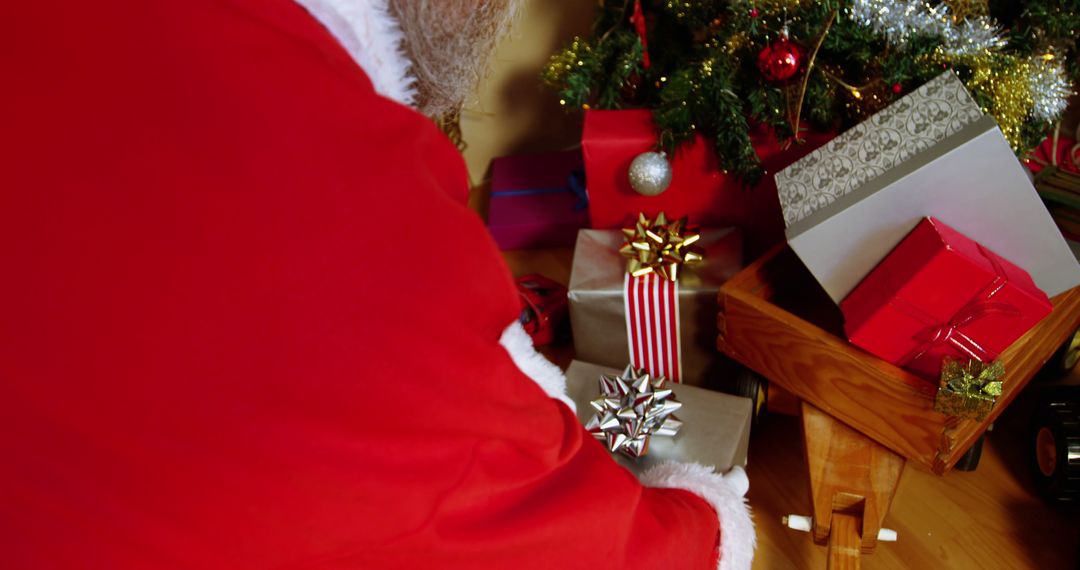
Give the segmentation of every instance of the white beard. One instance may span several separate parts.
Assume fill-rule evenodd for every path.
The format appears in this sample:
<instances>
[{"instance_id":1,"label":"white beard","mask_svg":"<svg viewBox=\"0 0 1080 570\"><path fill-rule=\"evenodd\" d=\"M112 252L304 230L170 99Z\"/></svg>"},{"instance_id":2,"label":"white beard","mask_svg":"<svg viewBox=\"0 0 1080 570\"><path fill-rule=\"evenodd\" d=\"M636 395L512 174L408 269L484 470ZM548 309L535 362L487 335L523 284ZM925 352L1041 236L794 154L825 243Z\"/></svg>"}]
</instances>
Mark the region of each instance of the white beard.
<instances>
[{"instance_id":1,"label":"white beard","mask_svg":"<svg viewBox=\"0 0 1080 570\"><path fill-rule=\"evenodd\" d=\"M398 19L405 38L403 47L412 60L412 74L417 80L417 108L427 116L438 117L459 111L467 98L473 95L488 69L488 64L497 42L508 30L517 10L518 0L390 0L389 9Z\"/></svg>"},{"instance_id":2,"label":"white beard","mask_svg":"<svg viewBox=\"0 0 1080 570\"><path fill-rule=\"evenodd\" d=\"M369 77L378 93L403 104L413 106L428 116L437 117L460 110L467 98L471 96L486 73L491 54L498 39L508 30L520 0L295 0L325 26Z\"/></svg>"}]
</instances>

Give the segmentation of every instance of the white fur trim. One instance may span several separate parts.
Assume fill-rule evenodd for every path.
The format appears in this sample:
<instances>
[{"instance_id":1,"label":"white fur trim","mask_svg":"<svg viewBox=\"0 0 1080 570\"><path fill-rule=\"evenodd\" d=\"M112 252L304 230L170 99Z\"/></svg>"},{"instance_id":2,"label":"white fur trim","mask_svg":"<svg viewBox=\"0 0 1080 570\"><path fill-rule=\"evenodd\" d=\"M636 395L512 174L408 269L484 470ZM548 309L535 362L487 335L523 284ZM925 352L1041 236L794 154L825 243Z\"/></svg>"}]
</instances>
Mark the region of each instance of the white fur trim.
<instances>
[{"instance_id":1,"label":"white fur trim","mask_svg":"<svg viewBox=\"0 0 1080 570\"><path fill-rule=\"evenodd\" d=\"M756 543L756 536L749 508L744 498L749 485L745 472L741 467L734 467L725 475L717 474L709 467L694 463L665 462L651 468L641 475L640 479L643 484L653 487L685 489L705 499L717 511L721 532L719 570L750 570Z\"/></svg>"},{"instance_id":2,"label":"white fur trim","mask_svg":"<svg viewBox=\"0 0 1080 570\"><path fill-rule=\"evenodd\" d=\"M560 369L535 350L532 340L519 322L515 321L504 330L500 339L500 344L506 349L516 366L542 388L550 397L558 399L567 404L572 410L576 411L576 405L567 394L566 378Z\"/></svg>"},{"instance_id":3,"label":"white fur trim","mask_svg":"<svg viewBox=\"0 0 1080 570\"><path fill-rule=\"evenodd\" d=\"M389 11L387 0L296 0L332 34L368 76L378 93L405 105L413 105L416 95L414 81L409 72L410 63L402 48L403 35L395 18Z\"/></svg>"}]
</instances>

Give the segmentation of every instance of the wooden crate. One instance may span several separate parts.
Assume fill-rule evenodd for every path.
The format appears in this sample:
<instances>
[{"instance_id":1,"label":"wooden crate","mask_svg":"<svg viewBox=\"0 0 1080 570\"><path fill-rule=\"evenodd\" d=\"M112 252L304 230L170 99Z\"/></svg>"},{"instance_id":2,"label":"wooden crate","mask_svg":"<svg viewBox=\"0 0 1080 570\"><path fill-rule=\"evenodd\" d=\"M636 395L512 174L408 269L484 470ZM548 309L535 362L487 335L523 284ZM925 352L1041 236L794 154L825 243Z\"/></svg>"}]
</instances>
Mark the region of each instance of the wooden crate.
<instances>
[{"instance_id":1,"label":"wooden crate","mask_svg":"<svg viewBox=\"0 0 1080 570\"><path fill-rule=\"evenodd\" d=\"M765 377L912 462L941 475L949 470L1080 324L1080 286L1053 298L1054 311L1000 356L1008 372L1004 392L993 412L981 422L948 417L932 410L937 386L913 375L848 343L843 334L841 313L792 251L784 244L773 249L727 282L719 291L718 349Z\"/></svg>"}]
</instances>

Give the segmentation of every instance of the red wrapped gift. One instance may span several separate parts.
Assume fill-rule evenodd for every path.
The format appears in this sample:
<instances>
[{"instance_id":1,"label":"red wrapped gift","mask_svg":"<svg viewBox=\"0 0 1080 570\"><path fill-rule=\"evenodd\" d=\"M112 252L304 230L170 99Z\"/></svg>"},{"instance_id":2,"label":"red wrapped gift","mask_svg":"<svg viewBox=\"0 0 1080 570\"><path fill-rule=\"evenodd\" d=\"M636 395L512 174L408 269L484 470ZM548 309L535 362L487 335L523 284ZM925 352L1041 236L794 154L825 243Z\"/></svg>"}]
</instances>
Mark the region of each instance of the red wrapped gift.
<instances>
[{"instance_id":1,"label":"red wrapped gift","mask_svg":"<svg viewBox=\"0 0 1080 570\"><path fill-rule=\"evenodd\" d=\"M864 279L840 304L845 320L845 329L851 342L876 355L935 383L941 371L942 359L947 356L990 361L1049 313L1052 307L1046 294L1037 287L1027 272L990 251L934 218L925 218Z\"/></svg>"},{"instance_id":2,"label":"red wrapped gift","mask_svg":"<svg viewBox=\"0 0 1080 570\"><path fill-rule=\"evenodd\" d=\"M1032 172L1037 174L1048 166L1054 166L1066 172L1080 174L1080 146L1074 138L1061 135L1056 131L1045 139L1033 150L1029 154L1025 160L1026 165ZM1078 125L1077 134L1080 138L1080 125Z\"/></svg>"},{"instance_id":3,"label":"red wrapped gift","mask_svg":"<svg viewBox=\"0 0 1080 570\"><path fill-rule=\"evenodd\" d=\"M586 111L582 141L588 191L591 228L614 229L632 226L640 212L654 215L662 210L675 217L688 216L690 224L702 227L742 227L748 254L753 257L783 239L784 224L772 174L831 139L833 134L806 132L806 142L784 150L768 128L759 125L752 133L752 140L767 173L756 187L748 188L735 176L721 173L711 144L699 135L695 143L681 146L672 161L672 183L658 196L649 197L636 193L629 184L628 171L631 162L638 154L655 149L657 140L651 112L646 110Z\"/></svg>"}]
</instances>

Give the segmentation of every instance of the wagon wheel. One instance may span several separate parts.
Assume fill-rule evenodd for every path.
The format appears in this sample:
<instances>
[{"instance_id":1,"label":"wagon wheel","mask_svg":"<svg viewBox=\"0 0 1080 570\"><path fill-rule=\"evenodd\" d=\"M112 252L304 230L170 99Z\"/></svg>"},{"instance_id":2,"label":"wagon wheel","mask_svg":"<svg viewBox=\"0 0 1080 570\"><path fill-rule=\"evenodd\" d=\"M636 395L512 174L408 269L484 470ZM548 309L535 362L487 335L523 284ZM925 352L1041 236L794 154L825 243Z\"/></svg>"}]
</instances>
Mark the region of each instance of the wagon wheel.
<instances>
[{"instance_id":1,"label":"wagon wheel","mask_svg":"<svg viewBox=\"0 0 1080 570\"><path fill-rule=\"evenodd\" d=\"M975 470L980 462L982 450L986 434L982 434L960 458L954 466L954 469L958 471L965 471L969 472Z\"/></svg>"},{"instance_id":2,"label":"wagon wheel","mask_svg":"<svg viewBox=\"0 0 1080 570\"><path fill-rule=\"evenodd\" d=\"M1051 390L1042 397L1034 418L1031 436L1032 458L1036 486L1042 495L1054 500L1070 502L1080 500L1080 393L1071 387L1063 390Z\"/></svg>"},{"instance_id":3,"label":"wagon wheel","mask_svg":"<svg viewBox=\"0 0 1080 570\"><path fill-rule=\"evenodd\" d=\"M1058 349L1050 358L1040 371L1039 377L1045 380L1056 379L1069 373L1080 361L1080 329L1077 329Z\"/></svg>"},{"instance_id":4,"label":"wagon wheel","mask_svg":"<svg viewBox=\"0 0 1080 570\"><path fill-rule=\"evenodd\" d=\"M767 409L768 381L748 368L741 367L735 379L733 390L734 395L750 398L753 403L751 422L752 431L758 426Z\"/></svg>"}]
</instances>

